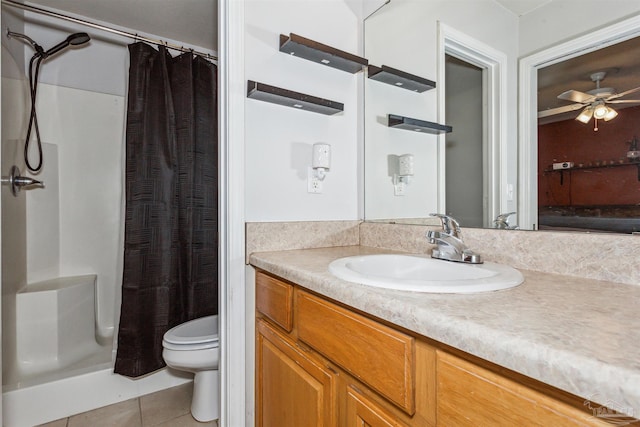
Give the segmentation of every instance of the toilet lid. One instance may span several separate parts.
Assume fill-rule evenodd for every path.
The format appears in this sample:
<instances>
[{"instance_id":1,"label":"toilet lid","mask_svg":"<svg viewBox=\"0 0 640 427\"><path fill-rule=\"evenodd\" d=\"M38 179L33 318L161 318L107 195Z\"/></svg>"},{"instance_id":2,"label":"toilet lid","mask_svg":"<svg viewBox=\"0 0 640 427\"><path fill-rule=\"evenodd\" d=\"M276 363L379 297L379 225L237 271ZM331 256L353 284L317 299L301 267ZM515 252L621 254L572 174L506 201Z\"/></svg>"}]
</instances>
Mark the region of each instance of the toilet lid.
<instances>
[{"instance_id":1,"label":"toilet lid","mask_svg":"<svg viewBox=\"0 0 640 427\"><path fill-rule=\"evenodd\" d=\"M209 344L217 343L219 339L218 334L218 315L213 315L191 320L175 327L166 332L163 338L165 342L178 345Z\"/></svg>"}]
</instances>

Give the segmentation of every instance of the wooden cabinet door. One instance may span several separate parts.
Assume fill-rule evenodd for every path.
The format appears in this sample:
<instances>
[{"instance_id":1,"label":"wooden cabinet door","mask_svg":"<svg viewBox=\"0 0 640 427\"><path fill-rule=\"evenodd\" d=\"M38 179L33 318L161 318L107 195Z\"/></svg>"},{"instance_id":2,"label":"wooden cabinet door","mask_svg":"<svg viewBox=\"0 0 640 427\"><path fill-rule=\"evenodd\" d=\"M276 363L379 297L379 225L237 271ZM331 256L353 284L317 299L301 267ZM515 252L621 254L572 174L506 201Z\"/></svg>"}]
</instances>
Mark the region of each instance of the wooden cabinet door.
<instances>
[{"instance_id":1,"label":"wooden cabinet door","mask_svg":"<svg viewBox=\"0 0 640 427\"><path fill-rule=\"evenodd\" d=\"M406 427L408 425L398 420L391 414L361 393L355 388L350 386L347 390L347 427Z\"/></svg>"},{"instance_id":2,"label":"wooden cabinet door","mask_svg":"<svg viewBox=\"0 0 640 427\"><path fill-rule=\"evenodd\" d=\"M447 427L452 426L485 427L502 426L553 427L601 426L608 425L605 421L547 395L467 361L446 353L437 351L437 422L439 426Z\"/></svg>"},{"instance_id":3,"label":"wooden cabinet door","mask_svg":"<svg viewBox=\"0 0 640 427\"><path fill-rule=\"evenodd\" d=\"M335 375L320 363L309 356L294 343L260 319L257 324L256 367L257 371L256 380L256 426L261 427L336 427L336 386Z\"/></svg>"}]
</instances>

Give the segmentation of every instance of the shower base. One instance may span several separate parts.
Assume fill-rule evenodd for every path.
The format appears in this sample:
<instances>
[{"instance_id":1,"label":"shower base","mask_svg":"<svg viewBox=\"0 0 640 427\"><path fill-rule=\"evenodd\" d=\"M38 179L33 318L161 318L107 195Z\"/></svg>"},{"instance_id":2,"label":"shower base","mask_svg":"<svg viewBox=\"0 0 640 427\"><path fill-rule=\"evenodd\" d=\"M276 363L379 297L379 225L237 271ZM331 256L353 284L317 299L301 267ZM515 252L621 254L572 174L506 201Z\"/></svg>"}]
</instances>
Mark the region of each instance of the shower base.
<instances>
[{"instance_id":1,"label":"shower base","mask_svg":"<svg viewBox=\"0 0 640 427\"><path fill-rule=\"evenodd\" d=\"M134 380L113 373L113 337L96 337L95 296L96 275L61 277L29 284L17 293L15 305L15 340L7 340L6 344L13 343L15 351L3 360L3 394L2 427L21 427L38 425L178 385L191 380L192 376L162 370L155 374Z\"/></svg>"},{"instance_id":2,"label":"shower base","mask_svg":"<svg viewBox=\"0 0 640 427\"><path fill-rule=\"evenodd\" d=\"M73 363L46 371L26 372L20 368L20 364L16 364L10 369L5 369L3 373L3 382L2 391L3 393L24 388L36 386L69 378L109 368L113 365L113 345L111 343L103 345L95 345L93 353L89 354Z\"/></svg>"},{"instance_id":3,"label":"shower base","mask_svg":"<svg viewBox=\"0 0 640 427\"><path fill-rule=\"evenodd\" d=\"M72 373L58 372L58 376L72 375L64 378L54 379L50 377L48 382L27 385L23 383L20 387L8 389L3 388L3 427L14 427L35 426L151 393L186 383L193 380L191 374L165 369L136 380L114 374L111 361L111 351L109 351L109 363L77 370Z\"/></svg>"}]
</instances>

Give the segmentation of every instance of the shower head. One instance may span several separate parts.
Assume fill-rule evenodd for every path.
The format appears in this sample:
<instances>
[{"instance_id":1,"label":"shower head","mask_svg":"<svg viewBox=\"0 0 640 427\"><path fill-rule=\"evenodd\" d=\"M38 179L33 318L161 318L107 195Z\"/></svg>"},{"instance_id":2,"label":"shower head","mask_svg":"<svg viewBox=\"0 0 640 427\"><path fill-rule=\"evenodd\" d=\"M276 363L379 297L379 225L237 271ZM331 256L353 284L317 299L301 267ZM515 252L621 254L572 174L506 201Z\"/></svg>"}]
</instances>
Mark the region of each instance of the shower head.
<instances>
[{"instance_id":1,"label":"shower head","mask_svg":"<svg viewBox=\"0 0 640 427\"><path fill-rule=\"evenodd\" d=\"M71 45L80 45L86 43L90 40L90 36L86 33L75 33L68 36L65 40L46 51L43 55L44 58L51 56L60 51Z\"/></svg>"},{"instance_id":2,"label":"shower head","mask_svg":"<svg viewBox=\"0 0 640 427\"><path fill-rule=\"evenodd\" d=\"M89 41L90 41L90 36L86 33L74 33L67 38L67 41L72 45L78 45L83 44Z\"/></svg>"}]
</instances>

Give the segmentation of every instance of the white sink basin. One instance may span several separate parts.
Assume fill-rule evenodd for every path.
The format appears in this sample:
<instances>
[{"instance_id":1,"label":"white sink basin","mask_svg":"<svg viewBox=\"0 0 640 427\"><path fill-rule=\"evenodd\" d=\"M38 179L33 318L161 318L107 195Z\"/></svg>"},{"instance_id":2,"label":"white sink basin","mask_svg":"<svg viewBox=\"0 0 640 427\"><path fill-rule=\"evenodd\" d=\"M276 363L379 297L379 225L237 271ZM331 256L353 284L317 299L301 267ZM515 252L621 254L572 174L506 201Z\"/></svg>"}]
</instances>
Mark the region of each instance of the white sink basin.
<instances>
[{"instance_id":1,"label":"white sink basin","mask_svg":"<svg viewBox=\"0 0 640 427\"><path fill-rule=\"evenodd\" d=\"M522 283L524 279L519 271L509 266L487 262L480 264L468 264L439 260L424 256L393 254L381 254L346 257L333 261L329 266L329 271L337 277L350 282L389 289L435 293L473 293L500 290L515 287Z\"/></svg>"}]
</instances>

